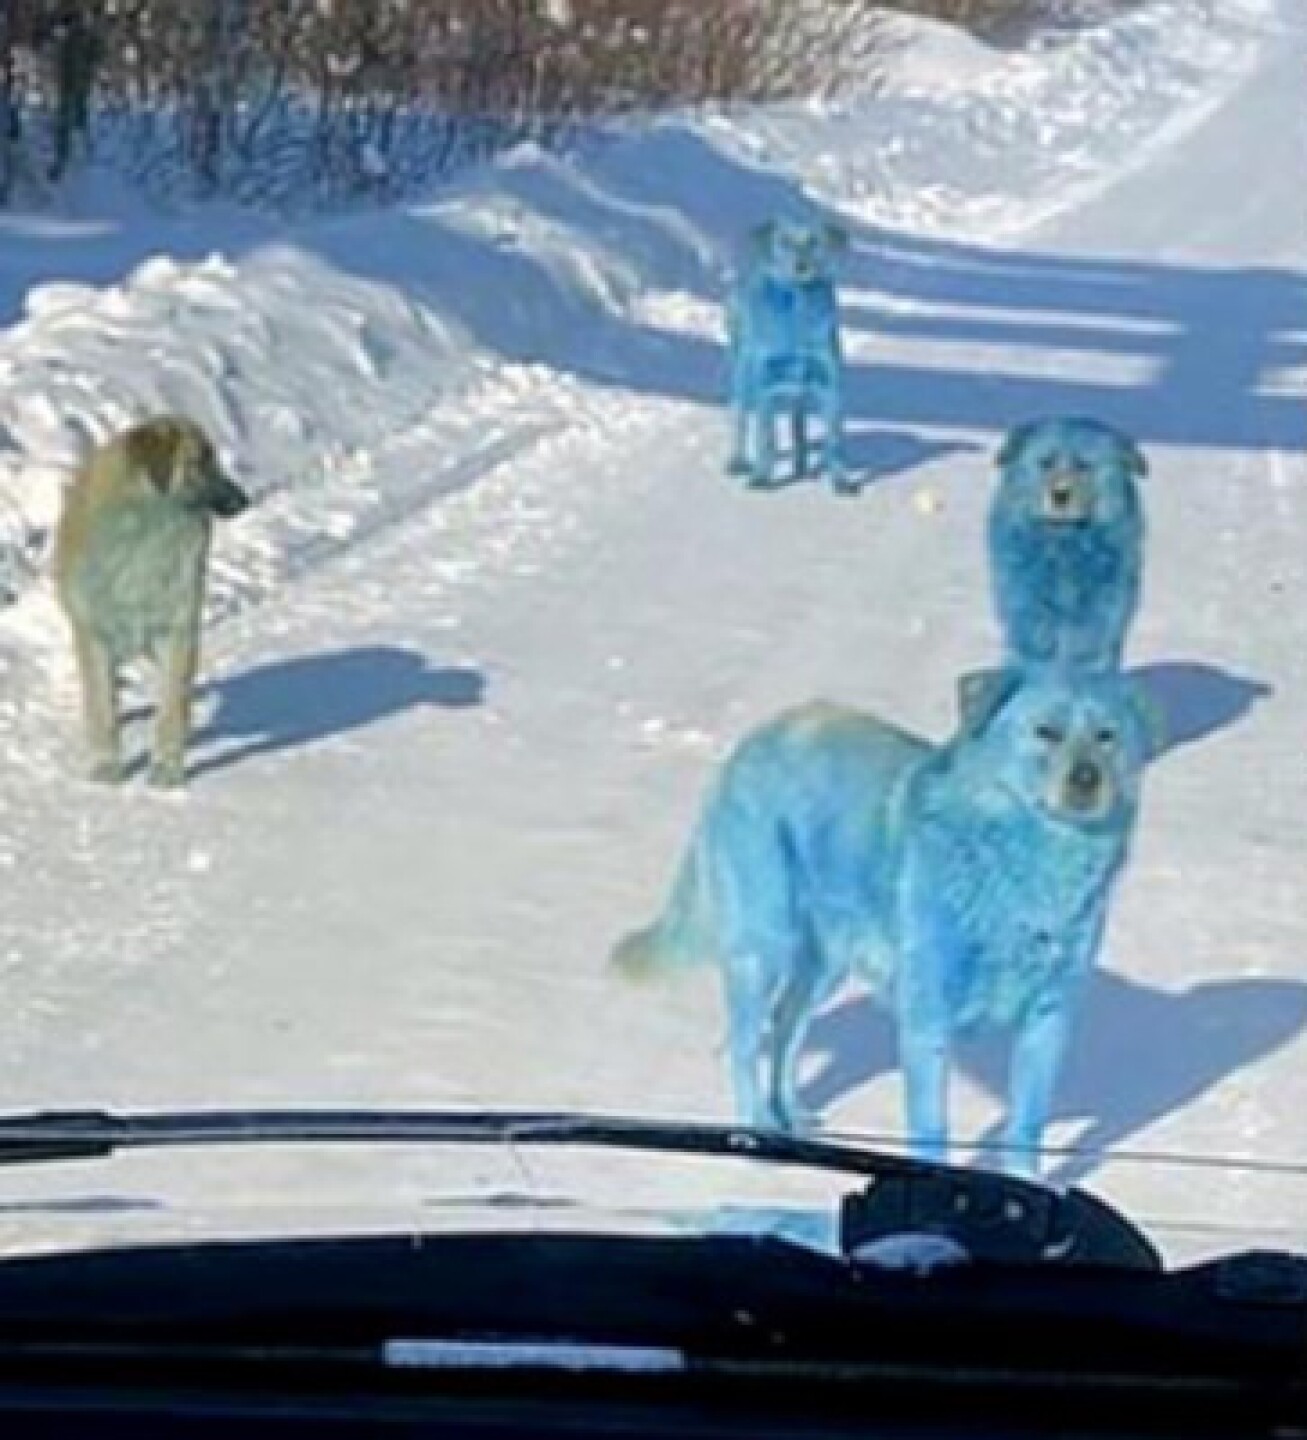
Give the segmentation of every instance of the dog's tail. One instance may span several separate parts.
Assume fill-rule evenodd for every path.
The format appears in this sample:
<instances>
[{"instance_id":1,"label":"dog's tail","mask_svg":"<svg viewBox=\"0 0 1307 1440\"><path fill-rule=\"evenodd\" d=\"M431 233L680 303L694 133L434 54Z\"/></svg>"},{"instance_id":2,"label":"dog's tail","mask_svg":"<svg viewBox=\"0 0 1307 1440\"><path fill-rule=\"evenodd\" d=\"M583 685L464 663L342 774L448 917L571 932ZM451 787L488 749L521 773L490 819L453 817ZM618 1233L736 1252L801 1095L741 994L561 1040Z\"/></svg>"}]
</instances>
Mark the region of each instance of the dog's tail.
<instances>
[{"instance_id":1,"label":"dog's tail","mask_svg":"<svg viewBox=\"0 0 1307 1440\"><path fill-rule=\"evenodd\" d=\"M613 950L612 965L630 983L648 983L664 975L710 964L714 961L712 904L703 838L699 837L684 858L663 913L649 925L626 936Z\"/></svg>"}]
</instances>

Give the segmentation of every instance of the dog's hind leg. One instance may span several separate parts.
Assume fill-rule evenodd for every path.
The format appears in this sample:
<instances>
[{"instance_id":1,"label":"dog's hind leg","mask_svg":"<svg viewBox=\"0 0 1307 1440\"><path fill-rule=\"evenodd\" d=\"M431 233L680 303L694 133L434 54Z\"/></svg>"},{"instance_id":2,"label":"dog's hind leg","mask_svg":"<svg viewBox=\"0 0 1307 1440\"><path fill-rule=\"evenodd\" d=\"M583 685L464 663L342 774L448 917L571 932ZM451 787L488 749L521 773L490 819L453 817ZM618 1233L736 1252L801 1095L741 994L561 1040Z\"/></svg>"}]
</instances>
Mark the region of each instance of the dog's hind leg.
<instances>
[{"instance_id":1,"label":"dog's hind leg","mask_svg":"<svg viewBox=\"0 0 1307 1440\"><path fill-rule=\"evenodd\" d=\"M90 754L89 776L95 781L113 783L122 779L117 680L111 655L106 647L97 641L79 625L74 625L74 648L82 695L84 727Z\"/></svg>"},{"instance_id":2,"label":"dog's hind leg","mask_svg":"<svg viewBox=\"0 0 1307 1440\"><path fill-rule=\"evenodd\" d=\"M728 1019L731 1082L736 1113L743 1123L758 1128L772 1128L777 1122L765 1099L761 1078L767 1048L772 994L771 974L766 962L756 954L736 953L725 957L725 989Z\"/></svg>"},{"instance_id":3,"label":"dog's hind leg","mask_svg":"<svg viewBox=\"0 0 1307 1440\"><path fill-rule=\"evenodd\" d=\"M773 1062L773 1074L771 1079L772 1107L782 1127L792 1133L815 1128L815 1117L806 1112L799 1101L797 1077L798 1063L804 1040L817 1013L838 988L840 974L826 963L819 953L811 950L799 960L782 989L775 1008L774 1030L770 1050Z\"/></svg>"}]
</instances>

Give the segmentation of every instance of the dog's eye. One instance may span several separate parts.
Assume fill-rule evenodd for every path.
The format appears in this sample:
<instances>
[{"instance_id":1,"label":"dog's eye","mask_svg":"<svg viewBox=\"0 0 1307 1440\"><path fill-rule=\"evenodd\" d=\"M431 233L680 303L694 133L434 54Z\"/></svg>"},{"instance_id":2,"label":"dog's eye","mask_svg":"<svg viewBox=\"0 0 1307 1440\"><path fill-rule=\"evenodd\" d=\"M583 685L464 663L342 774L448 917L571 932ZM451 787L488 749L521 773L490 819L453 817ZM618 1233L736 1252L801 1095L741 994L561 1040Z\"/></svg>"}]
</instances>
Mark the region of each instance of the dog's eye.
<instances>
[{"instance_id":1,"label":"dog's eye","mask_svg":"<svg viewBox=\"0 0 1307 1440\"><path fill-rule=\"evenodd\" d=\"M1117 735L1115 730L1109 727L1104 727L1096 733L1096 742L1103 746L1109 747L1115 744L1117 740Z\"/></svg>"},{"instance_id":2,"label":"dog's eye","mask_svg":"<svg viewBox=\"0 0 1307 1440\"><path fill-rule=\"evenodd\" d=\"M1061 744L1065 738L1065 732L1058 726L1048 722L1036 725L1035 732L1036 738L1047 744Z\"/></svg>"}]
</instances>

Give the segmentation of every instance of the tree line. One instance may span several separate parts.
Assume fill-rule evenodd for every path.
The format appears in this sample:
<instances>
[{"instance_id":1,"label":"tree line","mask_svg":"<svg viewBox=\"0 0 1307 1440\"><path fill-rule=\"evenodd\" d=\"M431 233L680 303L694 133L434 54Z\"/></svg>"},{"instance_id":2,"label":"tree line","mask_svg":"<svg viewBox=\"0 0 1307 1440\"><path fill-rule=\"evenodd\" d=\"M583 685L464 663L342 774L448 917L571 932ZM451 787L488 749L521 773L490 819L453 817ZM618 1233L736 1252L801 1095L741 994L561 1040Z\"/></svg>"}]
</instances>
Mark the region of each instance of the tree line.
<instances>
[{"instance_id":1,"label":"tree line","mask_svg":"<svg viewBox=\"0 0 1307 1440\"><path fill-rule=\"evenodd\" d=\"M0 204L24 188L38 192L58 186L88 154L98 154L152 187L257 201L394 197L458 164L525 137L548 139L576 124L674 104L819 93L871 74L878 60L879 10L865 0L0 0ZM1014 6L1014 0L932 0L927 9L968 19Z\"/></svg>"}]
</instances>

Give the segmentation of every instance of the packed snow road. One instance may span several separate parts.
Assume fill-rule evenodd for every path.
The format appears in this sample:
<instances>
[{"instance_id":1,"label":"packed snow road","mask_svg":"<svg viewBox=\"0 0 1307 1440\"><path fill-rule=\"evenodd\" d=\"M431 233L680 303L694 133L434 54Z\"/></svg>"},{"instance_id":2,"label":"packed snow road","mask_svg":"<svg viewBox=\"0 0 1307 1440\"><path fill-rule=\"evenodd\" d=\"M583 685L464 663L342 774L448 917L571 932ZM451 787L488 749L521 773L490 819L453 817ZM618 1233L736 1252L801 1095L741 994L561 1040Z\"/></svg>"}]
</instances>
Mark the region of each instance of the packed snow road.
<instances>
[{"instance_id":1,"label":"packed snow road","mask_svg":"<svg viewBox=\"0 0 1307 1440\"><path fill-rule=\"evenodd\" d=\"M0 804L8 892L0 924L7 1002L0 1023L3 1104L482 1103L721 1115L727 1107L714 977L630 993L605 970L609 945L658 903L712 764L744 729L781 706L818 695L870 705L935 735L950 724L955 676L994 654L981 539L993 444L1004 426L1034 413L1088 412L1130 428L1150 452L1148 574L1131 660L1169 710L1175 743L1151 776L1141 837L1067 1077L1052 1143L1288 1157L1300 1153L1307 1086L1307 770L1301 760L1307 700L1307 366L1301 174L1301 29L1269 42L1251 74L1219 108L1079 205L998 248L857 229L846 281L856 459L869 481L856 500L809 485L747 495L721 473L727 435L708 343L687 311L645 389L587 389L572 423L478 458L479 482L378 532L215 633L194 784L181 799L74 783L69 685L52 697L16 656L0 734L7 763ZM809 1097L838 1128L894 1134L900 1106L887 1023L851 993L821 1023L810 1059ZM1198 1231L1239 1221L1265 1237L1293 1213L1284 1188L1241 1173L1197 1192L1188 1173L1088 1157L1065 1166L1143 1214ZM959 1132L977 1136L995 1117L999 1058L969 1051L957 1105ZM447 463L449 438L437 422L414 431L397 464Z\"/></svg>"}]
</instances>

